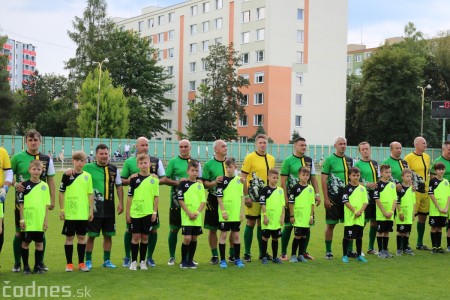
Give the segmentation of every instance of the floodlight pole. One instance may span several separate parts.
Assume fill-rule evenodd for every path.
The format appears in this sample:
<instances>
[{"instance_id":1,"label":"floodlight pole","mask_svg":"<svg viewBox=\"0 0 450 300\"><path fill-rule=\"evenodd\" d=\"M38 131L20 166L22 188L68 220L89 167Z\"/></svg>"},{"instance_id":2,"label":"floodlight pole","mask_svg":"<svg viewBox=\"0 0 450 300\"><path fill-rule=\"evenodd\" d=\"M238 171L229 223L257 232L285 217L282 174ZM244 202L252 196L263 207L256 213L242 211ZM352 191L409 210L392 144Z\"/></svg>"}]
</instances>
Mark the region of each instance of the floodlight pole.
<instances>
[{"instance_id":1,"label":"floodlight pole","mask_svg":"<svg viewBox=\"0 0 450 300\"><path fill-rule=\"evenodd\" d=\"M431 85L429 84L424 87L418 86L416 87L421 90L421 123L420 136L423 136L423 128L424 110L424 105L425 89L431 89Z\"/></svg>"},{"instance_id":2,"label":"floodlight pole","mask_svg":"<svg viewBox=\"0 0 450 300\"><path fill-rule=\"evenodd\" d=\"M108 58L105 58L103 61L99 62L93 62L94 64L98 64L99 73L98 92L97 102L96 117L96 125L95 138L98 138L98 134L99 116L99 109L100 101L101 83L102 63L107 63L109 62Z\"/></svg>"}]
</instances>

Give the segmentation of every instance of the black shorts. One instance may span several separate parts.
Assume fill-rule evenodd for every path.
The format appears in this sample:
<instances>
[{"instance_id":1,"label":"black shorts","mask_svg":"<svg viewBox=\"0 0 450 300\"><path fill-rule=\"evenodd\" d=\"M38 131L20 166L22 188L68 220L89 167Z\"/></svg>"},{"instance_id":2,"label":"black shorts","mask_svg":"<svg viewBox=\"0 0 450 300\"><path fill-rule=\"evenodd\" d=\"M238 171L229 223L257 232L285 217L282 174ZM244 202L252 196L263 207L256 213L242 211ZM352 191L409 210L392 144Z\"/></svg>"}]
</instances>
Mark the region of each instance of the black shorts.
<instances>
[{"instance_id":1,"label":"black shorts","mask_svg":"<svg viewBox=\"0 0 450 300\"><path fill-rule=\"evenodd\" d=\"M22 241L28 244L30 244L32 240L33 241L36 243L42 243L44 240L44 232L40 232L33 231L29 232L21 232L21 237Z\"/></svg>"},{"instance_id":2,"label":"black shorts","mask_svg":"<svg viewBox=\"0 0 450 300\"><path fill-rule=\"evenodd\" d=\"M170 210L169 217L169 221L170 229L177 230L179 230L181 227L181 207L171 207Z\"/></svg>"},{"instance_id":3,"label":"black shorts","mask_svg":"<svg viewBox=\"0 0 450 300\"><path fill-rule=\"evenodd\" d=\"M104 236L114 236L115 234L116 229L115 222L115 217L108 217L104 218L98 217L94 217L93 221L88 222L88 236L92 237L96 237L100 236L100 232L102 232Z\"/></svg>"},{"instance_id":4,"label":"black shorts","mask_svg":"<svg viewBox=\"0 0 450 300\"><path fill-rule=\"evenodd\" d=\"M446 226L447 224L447 218L442 216L430 216L429 219L429 225L432 227L441 227L441 228Z\"/></svg>"},{"instance_id":5,"label":"black shorts","mask_svg":"<svg viewBox=\"0 0 450 300\"><path fill-rule=\"evenodd\" d=\"M148 235L153 230L153 226L157 224L158 220L158 216L154 223L151 221L152 215L148 215L140 218L131 218L130 231L133 234L146 234Z\"/></svg>"},{"instance_id":6,"label":"black shorts","mask_svg":"<svg viewBox=\"0 0 450 300\"><path fill-rule=\"evenodd\" d=\"M268 239L268 238L272 237L272 239L278 239L281 235L281 228L279 229L274 230L266 229L262 230L262 236Z\"/></svg>"},{"instance_id":7,"label":"black shorts","mask_svg":"<svg viewBox=\"0 0 450 300\"><path fill-rule=\"evenodd\" d=\"M376 220L376 204L374 203L369 203L366 208L364 212L365 214L365 220L366 222Z\"/></svg>"},{"instance_id":8,"label":"black shorts","mask_svg":"<svg viewBox=\"0 0 450 300\"><path fill-rule=\"evenodd\" d=\"M309 233L310 232L310 228L298 227L294 227L294 236L307 236Z\"/></svg>"},{"instance_id":9,"label":"black shorts","mask_svg":"<svg viewBox=\"0 0 450 300\"><path fill-rule=\"evenodd\" d=\"M364 227L362 226L356 225L352 225L354 226L345 226L344 229L344 238L347 239L362 239Z\"/></svg>"},{"instance_id":10,"label":"black shorts","mask_svg":"<svg viewBox=\"0 0 450 300\"><path fill-rule=\"evenodd\" d=\"M202 234L203 232L201 227L199 226L183 226L182 229L182 235L188 235L197 236Z\"/></svg>"},{"instance_id":11,"label":"black shorts","mask_svg":"<svg viewBox=\"0 0 450 300\"><path fill-rule=\"evenodd\" d=\"M211 194L208 194L208 195L205 212L204 228L215 231L219 228L218 206L218 202L217 197Z\"/></svg>"},{"instance_id":12,"label":"black shorts","mask_svg":"<svg viewBox=\"0 0 450 300\"><path fill-rule=\"evenodd\" d=\"M219 227L220 231L226 231L239 232L240 230L241 222L239 221L235 222L223 222L219 223Z\"/></svg>"},{"instance_id":13,"label":"black shorts","mask_svg":"<svg viewBox=\"0 0 450 300\"><path fill-rule=\"evenodd\" d=\"M67 236L82 235L86 235L88 226L88 220L65 220L63 225L62 234Z\"/></svg>"},{"instance_id":14,"label":"black shorts","mask_svg":"<svg viewBox=\"0 0 450 300\"><path fill-rule=\"evenodd\" d=\"M251 220L257 220L261 218L261 216L256 216L246 215L246 219Z\"/></svg>"},{"instance_id":15,"label":"black shorts","mask_svg":"<svg viewBox=\"0 0 450 300\"><path fill-rule=\"evenodd\" d=\"M344 206L342 202L342 192L340 192L338 196L335 198L330 198L331 203L333 204L330 209L326 209L326 224L336 224L344 221Z\"/></svg>"},{"instance_id":16,"label":"black shorts","mask_svg":"<svg viewBox=\"0 0 450 300\"><path fill-rule=\"evenodd\" d=\"M397 232L400 233L410 233L412 228L412 225L410 224L397 224Z\"/></svg>"},{"instance_id":17,"label":"black shorts","mask_svg":"<svg viewBox=\"0 0 450 300\"><path fill-rule=\"evenodd\" d=\"M377 221L377 232L393 232L393 221Z\"/></svg>"}]
</instances>

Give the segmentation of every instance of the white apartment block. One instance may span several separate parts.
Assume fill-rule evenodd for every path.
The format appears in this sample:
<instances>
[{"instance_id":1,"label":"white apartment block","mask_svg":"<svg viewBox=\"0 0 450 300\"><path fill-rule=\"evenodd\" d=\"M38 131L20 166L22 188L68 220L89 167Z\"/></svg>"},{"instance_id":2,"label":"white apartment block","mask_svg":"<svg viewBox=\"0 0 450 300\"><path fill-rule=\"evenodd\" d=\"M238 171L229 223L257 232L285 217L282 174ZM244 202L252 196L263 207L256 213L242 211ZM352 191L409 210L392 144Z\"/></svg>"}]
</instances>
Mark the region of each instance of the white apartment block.
<instances>
[{"instance_id":1,"label":"white apartment block","mask_svg":"<svg viewBox=\"0 0 450 300\"><path fill-rule=\"evenodd\" d=\"M208 46L218 43L226 44L233 42L242 59L242 65L239 70L239 75L248 77L251 85L243 90L247 100L245 106L247 117L237 121L239 140L243 142L253 135L260 123L275 143L288 143L293 131L297 131L311 144L331 144L336 136L345 135L345 119L347 13L348 0L333 1L319 0L192 0L163 8L157 7L142 8L142 15L125 19L116 17L115 22L124 30L135 30L145 37L151 38L153 46L158 49L158 60L174 78L170 81L176 86L167 96L175 101L165 117L171 120L167 125L173 134L161 134L158 139L176 139L175 130L186 132L188 101L195 99L195 90L207 75L201 60L209 54Z\"/></svg>"}]
</instances>

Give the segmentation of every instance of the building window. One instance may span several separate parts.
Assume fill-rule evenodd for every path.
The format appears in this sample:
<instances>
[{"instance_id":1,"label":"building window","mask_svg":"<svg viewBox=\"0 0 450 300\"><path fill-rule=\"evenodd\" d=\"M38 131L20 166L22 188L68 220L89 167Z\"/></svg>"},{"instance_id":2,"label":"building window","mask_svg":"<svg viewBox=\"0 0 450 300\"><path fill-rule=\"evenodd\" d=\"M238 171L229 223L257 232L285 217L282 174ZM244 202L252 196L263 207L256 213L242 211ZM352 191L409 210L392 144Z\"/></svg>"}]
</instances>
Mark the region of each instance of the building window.
<instances>
[{"instance_id":1,"label":"building window","mask_svg":"<svg viewBox=\"0 0 450 300\"><path fill-rule=\"evenodd\" d=\"M366 58L369 58L373 55L371 54L373 53L369 52L367 53L366 54Z\"/></svg>"},{"instance_id":2,"label":"building window","mask_svg":"<svg viewBox=\"0 0 450 300\"><path fill-rule=\"evenodd\" d=\"M248 64L249 62L249 53L244 53L241 55L242 59L242 64Z\"/></svg>"},{"instance_id":3,"label":"building window","mask_svg":"<svg viewBox=\"0 0 450 300\"><path fill-rule=\"evenodd\" d=\"M164 15L162 15L158 17L158 25L163 25L164 23Z\"/></svg>"},{"instance_id":4,"label":"building window","mask_svg":"<svg viewBox=\"0 0 450 300\"><path fill-rule=\"evenodd\" d=\"M304 55L303 51L297 51L296 54L296 62L299 63L303 63L303 59Z\"/></svg>"},{"instance_id":5,"label":"building window","mask_svg":"<svg viewBox=\"0 0 450 300\"><path fill-rule=\"evenodd\" d=\"M223 0L215 0L215 8L218 9L222 9L223 5Z\"/></svg>"},{"instance_id":6,"label":"building window","mask_svg":"<svg viewBox=\"0 0 450 300\"><path fill-rule=\"evenodd\" d=\"M261 8L257 8L256 11L256 17L258 20L266 18L265 17L265 7L259 7Z\"/></svg>"},{"instance_id":7,"label":"building window","mask_svg":"<svg viewBox=\"0 0 450 300\"><path fill-rule=\"evenodd\" d=\"M246 136L239 136L239 142L242 143L247 143L248 141L248 137Z\"/></svg>"},{"instance_id":8,"label":"building window","mask_svg":"<svg viewBox=\"0 0 450 300\"><path fill-rule=\"evenodd\" d=\"M194 81L189 81L189 90L191 91L195 91L196 89L196 82Z\"/></svg>"},{"instance_id":9,"label":"building window","mask_svg":"<svg viewBox=\"0 0 450 300\"><path fill-rule=\"evenodd\" d=\"M169 48L168 51L168 58L174 58L174 48Z\"/></svg>"},{"instance_id":10,"label":"building window","mask_svg":"<svg viewBox=\"0 0 450 300\"><path fill-rule=\"evenodd\" d=\"M264 104L264 94L262 93L255 93L254 96L254 105L260 105Z\"/></svg>"},{"instance_id":11,"label":"building window","mask_svg":"<svg viewBox=\"0 0 450 300\"><path fill-rule=\"evenodd\" d=\"M209 21L206 21L202 23L202 28L203 32L208 32L209 30Z\"/></svg>"},{"instance_id":12,"label":"building window","mask_svg":"<svg viewBox=\"0 0 450 300\"><path fill-rule=\"evenodd\" d=\"M297 20L302 21L304 20L304 9L297 9Z\"/></svg>"},{"instance_id":13,"label":"building window","mask_svg":"<svg viewBox=\"0 0 450 300\"><path fill-rule=\"evenodd\" d=\"M168 33L168 38L169 40L173 40L174 39L174 35L175 31L174 30L170 30Z\"/></svg>"},{"instance_id":14,"label":"building window","mask_svg":"<svg viewBox=\"0 0 450 300\"><path fill-rule=\"evenodd\" d=\"M248 125L248 116L246 115L242 116L241 116L239 120L239 126L242 127L247 127Z\"/></svg>"},{"instance_id":15,"label":"building window","mask_svg":"<svg viewBox=\"0 0 450 300\"><path fill-rule=\"evenodd\" d=\"M197 44L195 43L193 43L189 45L189 49L190 53L195 53L197 50Z\"/></svg>"},{"instance_id":16,"label":"building window","mask_svg":"<svg viewBox=\"0 0 450 300\"><path fill-rule=\"evenodd\" d=\"M158 43L163 43L164 41L164 33L159 33L158 36Z\"/></svg>"},{"instance_id":17,"label":"building window","mask_svg":"<svg viewBox=\"0 0 450 300\"><path fill-rule=\"evenodd\" d=\"M295 77L295 83L298 84L303 84L303 73L301 72L296 72Z\"/></svg>"},{"instance_id":18,"label":"building window","mask_svg":"<svg viewBox=\"0 0 450 300\"><path fill-rule=\"evenodd\" d=\"M352 58L351 55L347 55L347 63L351 63L352 62Z\"/></svg>"},{"instance_id":19,"label":"building window","mask_svg":"<svg viewBox=\"0 0 450 300\"><path fill-rule=\"evenodd\" d=\"M208 64L207 65L207 60L203 59L202 60L202 69L203 71L207 70Z\"/></svg>"},{"instance_id":20,"label":"building window","mask_svg":"<svg viewBox=\"0 0 450 300\"><path fill-rule=\"evenodd\" d=\"M259 62L263 62L264 60L264 50L258 50L260 51L256 51L256 61Z\"/></svg>"},{"instance_id":21,"label":"building window","mask_svg":"<svg viewBox=\"0 0 450 300\"><path fill-rule=\"evenodd\" d=\"M263 115L261 114L257 114L255 115L254 116L254 120L253 125L255 126L259 126L261 125L262 127L263 123Z\"/></svg>"},{"instance_id":22,"label":"building window","mask_svg":"<svg viewBox=\"0 0 450 300\"><path fill-rule=\"evenodd\" d=\"M240 105L243 106L248 106L248 94L244 94L243 93L242 98L240 102Z\"/></svg>"},{"instance_id":23,"label":"building window","mask_svg":"<svg viewBox=\"0 0 450 300\"><path fill-rule=\"evenodd\" d=\"M167 122L165 122L163 126L167 129L171 129L172 127L172 120L167 120Z\"/></svg>"},{"instance_id":24,"label":"building window","mask_svg":"<svg viewBox=\"0 0 450 300\"><path fill-rule=\"evenodd\" d=\"M196 62L190 62L189 65L189 72L192 73L196 72Z\"/></svg>"},{"instance_id":25,"label":"building window","mask_svg":"<svg viewBox=\"0 0 450 300\"><path fill-rule=\"evenodd\" d=\"M190 26L190 33L191 35L195 35L197 32L197 25L195 24L191 25Z\"/></svg>"},{"instance_id":26,"label":"building window","mask_svg":"<svg viewBox=\"0 0 450 300\"><path fill-rule=\"evenodd\" d=\"M256 40L264 40L265 36L264 38L265 34L265 29L263 28L261 29L257 29L256 32Z\"/></svg>"},{"instance_id":27,"label":"building window","mask_svg":"<svg viewBox=\"0 0 450 300\"><path fill-rule=\"evenodd\" d=\"M240 74L239 76L244 79L249 80L249 74Z\"/></svg>"},{"instance_id":28,"label":"building window","mask_svg":"<svg viewBox=\"0 0 450 300\"><path fill-rule=\"evenodd\" d=\"M215 28L217 29L221 29L222 27L222 23L223 19L222 18L218 18L216 19L215 20Z\"/></svg>"},{"instance_id":29,"label":"building window","mask_svg":"<svg viewBox=\"0 0 450 300\"><path fill-rule=\"evenodd\" d=\"M357 68L356 70L355 68L355 75L359 75L358 76L362 75L362 69L361 68Z\"/></svg>"},{"instance_id":30,"label":"building window","mask_svg":"<svg viewBox=\"0 0 450 300\"><path fill-rule=\"evenodd\" d=\"M362 54L356 54L355 57L355 62L362 62Z\"/></svg>"},{"instance_id":31,"label":"building window","mask_svg":"<svg viewBox=\"0 0 450 300\"><path fill-rule=\"evenodd\" d=\"M163 58L163 50L159 50L158 53L158 60L162 60Z\"/></svg>"},{"instance_id":32,"label":"building window","mask_svg":"<svg viewBox=\"0 0 450 300\"><path fill-rule=\"evenodd\" d=\"M295 97L295 105L298 106L302 106L302 98L303 98L302 94L296 94Z\"/></svg>"},{"instance_id":33,"label":"building window","mask_svg":"<svg viewBox=\"0 0 450 300\"><path fill-rule=\"evenodd\" d=\"M202 44L202 48L204 52L209 51L209 41L207 40L205 41L203 41Z\"/></svg>"},{"instance_id":34,"label":"building window","mask_svg":"<svg viewBox=\"0 0 450 300\"><path fill-rule=\"evenodd\" d=\"M202 4L202 12L205 13L209 12L210 10L210 3L208 2L206 2Z\"/></svg>"},{"instance_id":35,"label":"building window","mask_svg":"<svg viewBox=\"0 0 450 300\"><path fill-rule=\"evenodd\" d=\"M144 24L144 22L143 21L139 21L138 24L138 31L141 32L142 32Z\"/></svg>"},{"instance_id":36,"label":"building window","mask_svg":"<svg viewBox=\"0 0 450 300\"><path fill-rule=\"evenodd\" d=\"M250 11L248 10L243 12L242 13L242 23L246 23L250 21Z\"/></svg>"},{"instance_id":37,"label":"building window","mask_svg":"<svg viewBox=\"0 0 450 300\"><path fill-rule=\"evenodd\" d=\"M295 127L301 127L301 120L302 122L301 117L300 115L295 115Z\"/></svg>"},{"instance_id":38,"label":"building window","mask_svg":"<svg viewBox=\"0 0 450 300\"><path fill-rule=\"evenodd\" d=\"M304 30L297 30L297 42L302 43L304 42Z\"/></svg>"},{"instance_id":39,"label":"building window","mask_svg":"<svg viewBox=\"0 0 450 300\"><path fill-rule=\"evenodd\" d=\"M168 14L168 22L171 23L175 21L175 14L176 13L172 12Z\"/></svg>"},{"instance_id":40,"label":"building window","mask_svg":"<svg viewBox=\"0 0 450 300\"><path fill-rule=\"evenodd\" d=\"M173 75L173 66L167 66L167 67L166 71L168 75Z\"/></svg>"},{"instance_id":41,"label":"building window","mask_svg":"<svg viewBox=\"0 0 450 300\"><path fill-rule=\"evenodd\" d=\"M241 43L249 43L250 39L250 32L245 32L241 33Z\"/></svg>"},{"instance_id":42,"label":"building window","mask_svg":"<svg viewBox=\"0 0 450 300\"><path fill-rule=\"evenodd\" d=\"M219 45L222 44L222 38L221 37L219 38L215 38L215 45Z\"/></svg>"},{"instance_id":43,"label":"building window","mask_svg":"<svg viewBox=\"0 0 450 300\"><path fill-rule=\"evenodd\" d=\"M256 72L255 75L255 84L264 83L264 72Z\"/></svg>"},{"instance_id":44,"label":"building window","mask_svg":"<svg viewBox=\"0 0 450 300\"><path fill-rule=\"evenodd\" d=\"M191 12L191 16L196 16L198 13L198 6L196 5L192 6L191 6L190 10Z\"/></svg>"},{"instance_id":45,"label":"building window","mask_svg":"<svg viewBox=\"0 0 450 300\"><path fill-rule=\"evenodd\" d=\"M155 19L151 18L149 19L148 20L148 28L153 28L154 26L154 20Z\"/></svg>"}]
</instances>

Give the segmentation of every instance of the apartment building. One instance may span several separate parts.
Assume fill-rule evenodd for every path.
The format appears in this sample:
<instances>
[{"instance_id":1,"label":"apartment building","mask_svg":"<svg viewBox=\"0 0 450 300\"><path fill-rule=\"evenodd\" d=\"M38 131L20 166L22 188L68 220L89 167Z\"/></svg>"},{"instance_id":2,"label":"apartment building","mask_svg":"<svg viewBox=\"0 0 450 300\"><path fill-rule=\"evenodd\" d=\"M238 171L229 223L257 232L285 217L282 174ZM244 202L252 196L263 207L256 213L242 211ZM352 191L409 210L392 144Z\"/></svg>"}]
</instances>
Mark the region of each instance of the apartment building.
<instances>
[{"instance_id":1,"label":"apartment building","mask_svg":"<svg viewBox=\"0 0 450 300\"><path fill-rule=\"evenodd\" d=\"M345 105L347 10L348 1L304 0L191 0L167 7L147 7L142 9L141 15L130 18L114 18L115 22L124 30L134 30L151 39L153 46L158 49L158 60L173 77L174 90L165 96L174 100L174 104L165 114L170 121L166 125L173 133L160 135L158 139L176 139L175 130L184 132L187 121L188 101L194 100L197 87L208 76L201 59L209 55L209 46L218 43L226 44L233 42L242 59L242 65L238 72L249 79L251 85L241 91L245 94L244 104L247 116L237 121L239 140L244 142L255 133L258 125L262 125L269 136L277 143L287 143L295 130L314 144L330 144L336 136L345 134Z\"/></svg>"},{"instance_id":2,"label":"apartment building","mask_svg":"<svg viewBox=\"0 0 450 300\"><path fill-rule=\"evenodd\" d=\"M8 61L7 70L9 73L9 78L11 90L14 91L18 89L22 89L24 80L28 80L33 73L36 69L36 48L33 44L28 44L12 39L8 39L6 43L3 46L1 50L3 54L8 56Z\"/></svg>"}]
</instances>

